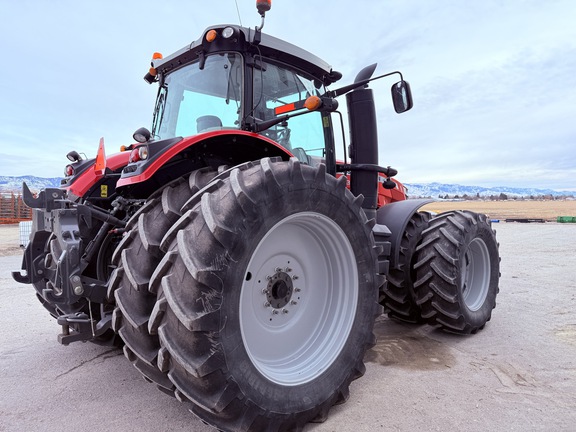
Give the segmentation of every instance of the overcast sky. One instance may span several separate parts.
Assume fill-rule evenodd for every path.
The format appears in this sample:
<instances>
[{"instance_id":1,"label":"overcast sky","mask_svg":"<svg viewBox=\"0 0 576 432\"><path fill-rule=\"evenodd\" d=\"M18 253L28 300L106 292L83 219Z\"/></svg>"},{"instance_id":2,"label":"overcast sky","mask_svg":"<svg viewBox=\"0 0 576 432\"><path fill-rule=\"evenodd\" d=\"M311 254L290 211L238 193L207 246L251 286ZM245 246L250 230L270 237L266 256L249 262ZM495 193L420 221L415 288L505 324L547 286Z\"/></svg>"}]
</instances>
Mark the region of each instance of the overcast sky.
<instances>
[{"instance_id":1,"label":"overcast sky","mask_svg":"<svg viewBox=\"0 0 576 432\"><path fill-rule=\"evenodd\" d=\"M345 76L334 88L352 82L357 72L368 64L378 62L377 74L400 69L411 85L415 102L414 110L401 115L394 114L389 95L390 81L373 83L379 119L380 163L399 169L398 178L407 183L441 182L485 186L537 187L576 191L576 1L566 1L363 0L273 0L272 9L266 16L265 32L299 45L324 59ZM104 136L108 155L132 141L132 132L140 126L150 127L153 105L157 88L142 80L154 50L167 55L200 37L206 26L240 22L234 0L146 1L57 1L0 0L0 44L2 61L0 87L0 175L62 176L67 151L74 149L94 157L100 136ZM237 0L243 26L253 27L260 23L254 0Z\"/></svg>"}]
</instances>

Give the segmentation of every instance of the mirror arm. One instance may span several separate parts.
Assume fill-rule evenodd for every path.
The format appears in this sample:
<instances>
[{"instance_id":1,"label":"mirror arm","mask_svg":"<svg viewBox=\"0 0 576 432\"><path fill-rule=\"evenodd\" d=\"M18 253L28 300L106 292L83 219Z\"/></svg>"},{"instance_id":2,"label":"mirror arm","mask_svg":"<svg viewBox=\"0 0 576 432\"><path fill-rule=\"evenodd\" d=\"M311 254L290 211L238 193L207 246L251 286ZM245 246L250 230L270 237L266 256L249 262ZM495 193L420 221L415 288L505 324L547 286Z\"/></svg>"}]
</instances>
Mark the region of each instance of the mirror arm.
<instances>
[{"instance_id":1,"label":"mirror arm","mask_svg":"<svg viewBox=\"0 0 576 432\"><path fill-rule=\"evenodd\" d=\"M396 176L398 173L398 171L390 166L386 167L382 167L378 165L372 164L337 164L337 168L338 172L355 171L361 171L376 172L385 174L389 178Z\"/></svg>"},{"instance_id":2,"label":"mirror arm","mask_svg":"<svg viewBox=\"0 0 576 432\"><path fill-rule=\"evenodd\" d=\"M359 88L364 86L370 82L386 77L397 74L400 76L400 80L404 82L402 74L399 70L371 78L362 80L348 85L332 91L327 91L322 97L329 97L334 98L345 94L352 90Z\"/></svg>"},{"instance_id":3,"label":"mirror arm","mask_svg":"<svg viewBox=\"0 0 576 432\"><path fill-rule=\"evenodd\" d=\"M286 121L291 118L306 114L312 112L316 111L304 110L306 111L299 112L292 114L288 114L268 120L263 121L259 121L252 117L247 120L249 120L248 124L252 132L261 132L275 125Z\"/></svg>"},{"instance_id":4,"label":"mirror arm","mask_svg":"<svg viewBox=\"0 0 576 432\"><path fill-rule=\"evenodd\" d=\"M282 123L291 118L321 110L331 112L335 111L338 107L338 102L332 98L321 96L322 102L321 106L316 109L307 109L303 111L285 115L268 120L262 121L258 121L253 117L249 117L246 122L249 129L253 132L261 132L277 124Z\"/></svg>"},{"instance_id":5,"label":"mirror arm","mask_svg":"<svg viewBox=\"0 0 576 432\"><path fill-rule=\"evenodd\" d=\"M285 121L294 116L287 115L283 116L264 121L258 121L253 117L249 117L247 122L248 126L251 131L256 133L261 132L275 125Z\"/></svg>"}]
</instances>

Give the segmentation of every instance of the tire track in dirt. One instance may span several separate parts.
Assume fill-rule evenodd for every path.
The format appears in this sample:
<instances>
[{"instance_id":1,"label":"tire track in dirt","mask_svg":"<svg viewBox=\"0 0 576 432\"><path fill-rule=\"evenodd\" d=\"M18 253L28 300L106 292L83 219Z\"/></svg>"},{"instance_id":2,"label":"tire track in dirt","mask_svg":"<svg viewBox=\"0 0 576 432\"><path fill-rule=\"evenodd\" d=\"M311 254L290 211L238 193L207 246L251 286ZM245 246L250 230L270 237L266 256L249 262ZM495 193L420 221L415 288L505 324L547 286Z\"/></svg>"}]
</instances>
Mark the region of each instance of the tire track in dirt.
<instances>
[{"instance_id":1,"label":"tire track in dirt","mask_svg":"<svg viewBox=\"0 0 576 432\"><path fill-rule=\"evenodd\" d=\"M419 327L400 327L386 318L379 318L374 329L377 339L377 344L365 355L365 361L376 363L386 366L393 366L406 369L427 370L442 370L453 367L456 359L447 345L424 335L419 332Z\"/></svg>"}]
</instances>

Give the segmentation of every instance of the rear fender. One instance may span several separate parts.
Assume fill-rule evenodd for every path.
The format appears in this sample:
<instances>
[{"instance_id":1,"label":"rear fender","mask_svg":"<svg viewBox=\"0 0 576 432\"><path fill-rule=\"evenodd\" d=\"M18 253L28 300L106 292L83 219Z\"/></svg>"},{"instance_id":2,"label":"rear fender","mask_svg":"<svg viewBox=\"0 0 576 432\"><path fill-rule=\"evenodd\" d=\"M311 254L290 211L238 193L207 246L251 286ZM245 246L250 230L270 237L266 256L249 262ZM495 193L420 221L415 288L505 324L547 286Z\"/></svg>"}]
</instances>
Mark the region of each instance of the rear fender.
<instances>
[{"instance_id":1,"label":"rear fender","mask_svg":"<svg viewBox=\"0 0 576 432\"><path fill-rule=\"evenodd\" d=\"M287 160L292 156L290 152L276 142L260 134L233 129L226 129L201 133L178 141L159 152L155 152L152 159L129 164L123 171L121 177L116 186L118 188L146 182L150 180L155 176L160 176L160 171L169 170L166 181L159 181L164 184L171 177L175 178L203 166L211 166L216 169L219 165L234 166L244 162L260 159L264 157L280 157ZM156 143L150 142L148 146L152 147Z\"/></svg>"},{"instance_id":2,"label":"rear fender","mask_svg":"<svg viewBox=\"0 0 576 432\"><path fill-rule=\"evenodd\" d=\"M94 169L95 160L92 160L92 164L74 179L74 181L62 187L68 191L68 198L73 201L78 197L85 197L88 193L104 199L110 198L114 191L115 182L111 175L126 166L129 160L130 152L121 152L108 157L106 161L106 172L104 176L97 175ZM97 187L100 186L104 185L106 187Z\"/></svg>"},{"instance_id":3,"label":"rear fender","mask_svg":"<svg viewBox=\"0 0 576 432\"><path fill-rule=\"evenodd\" d=\"M391 244L390 264L392 268L396 267L399 259L399 247L401 243L402 237L407 225L413 214L417 212L419 208L426 204L435 201L431 199L414 199L395 202L385 205L377 210L376 217L377 224L386 225L391 232L390 240Z\"/></svg>"}]
</instances>

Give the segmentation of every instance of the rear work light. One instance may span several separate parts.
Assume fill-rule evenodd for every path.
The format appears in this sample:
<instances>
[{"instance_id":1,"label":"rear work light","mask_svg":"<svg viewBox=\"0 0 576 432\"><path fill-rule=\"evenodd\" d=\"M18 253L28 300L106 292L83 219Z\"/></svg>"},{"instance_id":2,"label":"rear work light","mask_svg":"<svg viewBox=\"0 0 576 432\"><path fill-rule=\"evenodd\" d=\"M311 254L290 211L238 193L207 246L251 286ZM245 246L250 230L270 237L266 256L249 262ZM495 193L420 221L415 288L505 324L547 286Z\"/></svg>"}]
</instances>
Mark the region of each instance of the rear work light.
<instances>
[{"instance_id":1,"label":"rear work light","mask_svg":"<svg viewBox=\"0 0 576 432\"><path fill-rule=\"evenodd\" d=\"M71 162L77 162L83 160L78 152L73 150L74 151L70 151L66 156Z\"/></svg>"},{"instance_id":2,"label":"rear work light","mask_svg":"<svg viewBox=\"0 0 576 432\"><path fill-rule=\"evenodd\" d=\"M226 40L233 40L238 35L238 31L234 27L228 26L222 29L211 29L205 34L205 38L206 42L211 43L215 41L220 37Z\"/></svg>"},{"instance_id":3,"label":"rear work light","mask_svg":"<svg viewBox=\"0 0 576 432\"><path fill-rule=\"evenodd\" d=\"M226 39L228 39L232 37L235 33L234 28L230 27L227 27L222 30L222 37Z\"/></svg>"}]
</instances>

